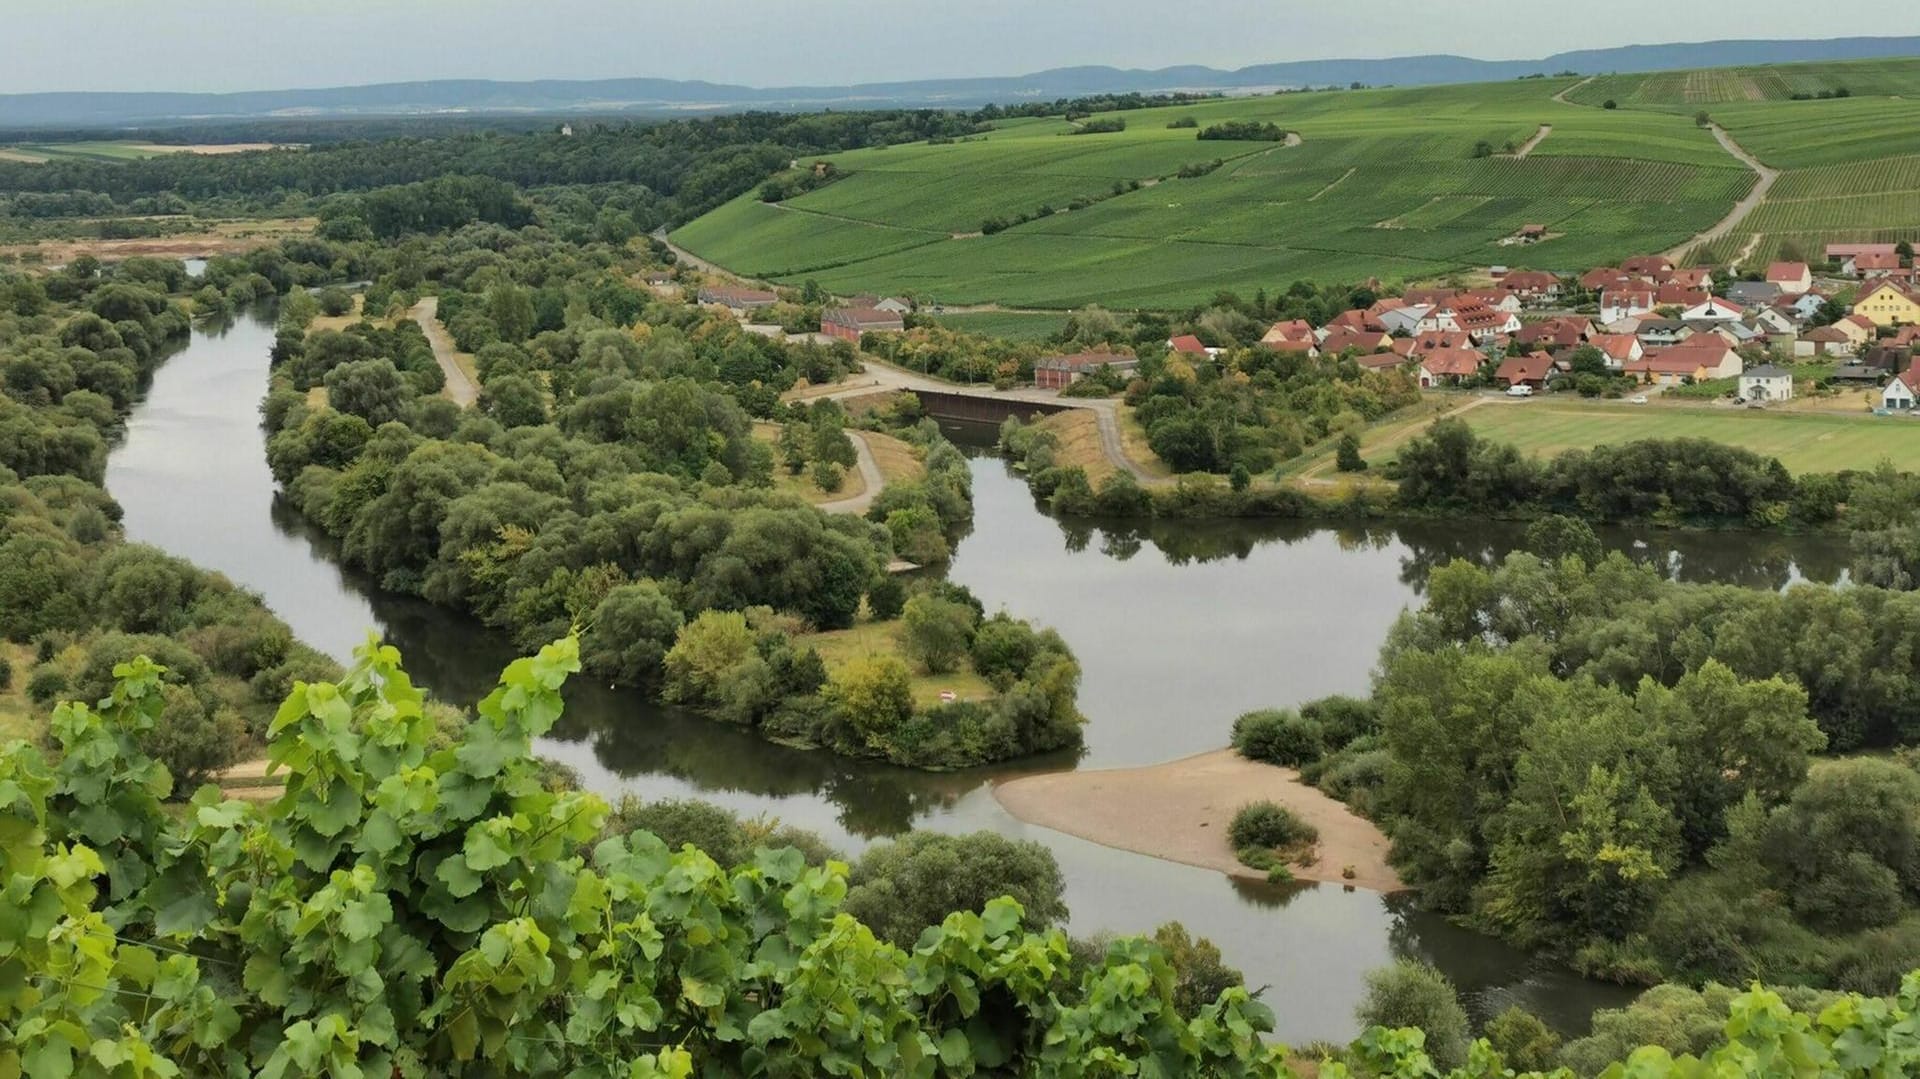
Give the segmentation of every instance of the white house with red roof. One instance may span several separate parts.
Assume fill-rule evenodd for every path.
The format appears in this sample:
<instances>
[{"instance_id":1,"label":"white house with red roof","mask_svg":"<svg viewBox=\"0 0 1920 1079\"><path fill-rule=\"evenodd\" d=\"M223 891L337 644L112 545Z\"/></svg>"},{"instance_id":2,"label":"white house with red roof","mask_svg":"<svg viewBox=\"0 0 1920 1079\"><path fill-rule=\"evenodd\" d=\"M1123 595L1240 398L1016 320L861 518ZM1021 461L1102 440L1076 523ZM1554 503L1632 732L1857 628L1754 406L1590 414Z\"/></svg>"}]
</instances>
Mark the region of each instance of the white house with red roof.
<instances>
[{"instance_id":1,"label":"white house with red roof","mask_svg":"<svg viewBox=\"0 0 1920 1079\"><path fill-rule=\"evenodd\" d=\"M1641 359L1645 354L1645 349L1636 334L1596 334L1587 342L1605 355L1606 366L1612 371L1621 371L1628 363Z\"/></svg>"},{"instance_id":2,"label":"white house with red roof","mask_svg":"<svg viewBox=\"0 0 1920 1079\"><path fill-rule=\"evenodd\" d=\"M1681 314L1682 321L1727 322L1736 322L1745 315L1745 308L1728 300L1717 297L1709 297L1703 302L1687 308Z\"/></svg>"},{"instance_id":3,"label":"white house with red roof","mask_svg":"<svg viewBox=\"0 0 1920 1079\"><path fill-rule=\"evenodd\" d=\"M1782 261L1770 264L1766 271L1764 280L1779 287L1783 293L1795 295L1803 294L1811 289L1813 281L1811 269L1807 263Z\"/></svg>"},{"instance_id":4,"label":"white house with red roof","mask_svg":"<svg viewBox=\"0 0 1920 1079\"><path fill-rule=\"evenodd\" d=\"M1543 305L1558 299L1563 291L1560 279L1554 274L1544 271L1511 271L1501 281L1502 287L1519 297L1524 304Z\"/></svg>"},{"instance_id":5,"label":"white house with red roof","mask_svg":"<svg viewBox=\"0 0 1920 1079\"><path fill-rule=\"evenodd\" d=\"M1605 290L1601 295L1599 320L1603 325L1651 313L1655 310L1655 289L1642 287L1618 287Z\"/></svg>"},{"instance_id":6,"label":"white house with red roof","mask_svg":"<svg viewBox=\"0 0 1920 1079\"><path fill-rule=\"evenodd\" d=\"M1219 349L1206 346L1197 336L1189 334L1172 337L1168 340L1167 347L1171 352L1190 357L1210 358L1219 354Z\"/></svg>"},{"instance_id":7,"label":"white house with red roof","mask_svg":"<svg viewBox=\"0 0 1920 1079\"><path fill-rule=\"evenodd\" d=\"M1312 324L1303 319L1295 319L1276 323L1262 336L1261 343L1265 345L1271 345L1281 342L1296 342L1315 343L1316 337Z\"/></svg>"},{"instance_id":8,"label":"white house with red roof","mask_svg":"<svg viewBox=\"0 0 1920 1079\"><path fill-rule=\"evenodd\" d=\"M1469 349L1438 349L1419 355L1418 383L1423 388L1458 384L1461 380L1476 376L1486 357L1480 352Z\"/></svg>"},{"instance_id":9,"label":"white house with red roof","mask_svg":"<svg viewBox=\"0 0 1920 1079\"><path fill-rule=\"evenodd\" d=\"M1884 276L1896 273L1902 268L1900 256L1890 245L1884 252L1878 251L1863 252L1843 260L1841 264L1841 272L1848 276L1862 279L1877 276Z\"/></svg>"},{"instance_id":10,"label":"white house with red roof","mask_svg":"<svg viewBox=\"0 0 1920 1079\"><path fill-rule=\"evenodd\" d=\"M1909 412L1915 409L1920 400L1920 363L1916 363L1890 381L1883 391L1882 407L1894 411Z\"/></svg>"}]
</instances>

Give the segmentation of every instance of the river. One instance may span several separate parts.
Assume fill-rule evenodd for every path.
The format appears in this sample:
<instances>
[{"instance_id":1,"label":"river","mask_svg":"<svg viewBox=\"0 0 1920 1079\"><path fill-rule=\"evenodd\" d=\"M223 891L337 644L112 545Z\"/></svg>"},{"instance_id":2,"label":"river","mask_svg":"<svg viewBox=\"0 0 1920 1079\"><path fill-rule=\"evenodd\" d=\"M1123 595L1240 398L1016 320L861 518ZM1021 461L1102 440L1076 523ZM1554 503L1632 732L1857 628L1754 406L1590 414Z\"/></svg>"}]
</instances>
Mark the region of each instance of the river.
<instances>
[{"instance_id":1,"label":"river","mask_svg":"<svg viewBox=\"0 0 1920 1079\"><path fill-rule=\"evenodd\" d=\"M1456 556L1494 558L1515 546L1518 531L1474 522L1342 530L1282 521L1088 525L1049 518L1005 462L980 450L972 461L977 516L949 571L988 604L1060 629L1083 663L1082 709L1089 717L1086 752L1000 770L937 776L775 746L736 730L659 707L636 693L577 683L562 723L539 750L576 768L588 786L609 796L697 797L816 830L849 851L913 827L953 831L991 830L1047 844L1064 871L1073 932L1145 932L1172 919L1213 940L1276 1010L1279 1035L1292 1042L1353 1037L1364 972L1404 955L1428 960L1450 975L1477 1019L1519 1002L1564 1030L1583 1031L1594 1008L1621 1005L1630 993L1581 978L1418 910L1405 900L1332 885L1257 886L1024 825L1001 810L987 787L994 776L1041 769L1149 764L1221 747L1233 717L1249 708L1290 705L1334 692L1363 693L1380 643L1431 567ZM204 326L161 367L108 464L107 487L123 507L128 538L161 547L255 590L305 641L342 660L373 631L401 648L414 679L455 704L477 701L513 651L492 631L416 599L384 593L334 561L329 540L278 504L258 422L274 329L265 314L248 313L227 324ZM1616 534L1608 542L1666 563L1680 576L1778 588L1795 579L1835 580L1845 571L1845 545L1828 539L1729 534Z\"/></svg>"}]
</instances>

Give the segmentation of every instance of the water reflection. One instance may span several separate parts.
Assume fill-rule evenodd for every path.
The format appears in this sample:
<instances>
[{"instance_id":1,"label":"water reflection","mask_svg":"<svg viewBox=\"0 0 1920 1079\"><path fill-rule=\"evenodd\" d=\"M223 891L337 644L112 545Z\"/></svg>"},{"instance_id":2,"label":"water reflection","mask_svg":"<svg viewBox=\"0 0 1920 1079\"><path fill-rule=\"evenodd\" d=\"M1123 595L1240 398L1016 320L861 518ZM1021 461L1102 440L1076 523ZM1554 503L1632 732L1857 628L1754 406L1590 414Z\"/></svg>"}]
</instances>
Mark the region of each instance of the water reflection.
<instances>
[{"instance_id":1,"label":"water reflection","mask_svg":"<svg viewBox=\"0 0 1920 1079\"><path fill-rule=\"evenodd\" d=\"M1392 899L1333 886L1267 886L1096 846L1011 819L990 795L991 779L1021 772L1154 763L1220 747L1238 712L1364 689L1388 626L1419 595L1429 570L1459 556L1492 563L1520 541L1520 527L1469 521L1330 527L1288 521L1062 522L1038 511L1022 479L998 458L975 453L976 529L959 542L951 573L987 603L1060 628L1083 662L1087 752L997 769L936 776L782 747L603 685L574 684L565 720L538 749L578 770L587 786L610 795L707 798L743 815L766 815L817 831L849 851L915 826L960 832L985 828L1046 843L1063 866L1074 931L1142 932L1171 919L1215 940L1256 986L1266 984L1288 1040L1349 1037L1364 972L1399 955L1422 956L1449 972L1479 1016L1519 1001L1566 1029L1582 1029L1593 1007L1620 1003L1624 992L1584 981ZM471 703L487 692L514 650L502 636L418 599L384 593L334 561L332 544L276 500L256 411L265 391L272 322L258 312L197 330L191 344L162 368L109 465L108 486L125 507L128 535L169 549L261 593L302 638L339 657L376 630L402 650L417 680L451 702ZM1619 531L1602 538L1683 578L1777 589L1796 579L1843 580L1846 546L1828 537Z\"/></svg>"}]
</instances>

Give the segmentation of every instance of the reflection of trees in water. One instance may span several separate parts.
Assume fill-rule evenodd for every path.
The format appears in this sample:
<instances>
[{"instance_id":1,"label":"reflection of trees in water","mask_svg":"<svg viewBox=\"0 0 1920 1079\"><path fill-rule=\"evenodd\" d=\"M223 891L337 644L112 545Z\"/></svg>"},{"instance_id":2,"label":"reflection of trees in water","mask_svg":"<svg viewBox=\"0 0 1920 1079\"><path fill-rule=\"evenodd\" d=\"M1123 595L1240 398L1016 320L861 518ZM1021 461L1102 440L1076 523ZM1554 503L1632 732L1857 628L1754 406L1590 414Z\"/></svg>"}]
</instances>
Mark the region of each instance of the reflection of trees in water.
<instances>
[{"instance_id":1,"label":"reflection of trees in water","mask_svg":"<svg viewBox=\"0 0 1920 1079\"><path fill-rule=\"evenodd\" d=\"M1317 885L1311 882L1299 881L1287 883L1273 883L1234 876L1229 878L1232 887L1241 900L1248 905L1272 911L1282 910L1303 894L1316 887L1334 887L1334 885Z\"/></svg>"}]
</instances>

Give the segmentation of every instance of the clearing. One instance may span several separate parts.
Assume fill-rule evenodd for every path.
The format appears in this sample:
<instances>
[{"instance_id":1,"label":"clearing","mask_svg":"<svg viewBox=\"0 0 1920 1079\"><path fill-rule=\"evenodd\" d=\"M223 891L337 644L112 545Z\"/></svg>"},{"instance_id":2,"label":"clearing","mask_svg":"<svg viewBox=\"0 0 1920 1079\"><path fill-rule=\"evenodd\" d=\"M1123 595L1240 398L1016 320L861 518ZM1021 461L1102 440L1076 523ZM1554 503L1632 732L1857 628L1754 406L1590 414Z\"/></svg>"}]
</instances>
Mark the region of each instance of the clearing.
<instances>
[{"instance_id":1,"label":"clearing","mask_svg":"<svg viewBox=\"0 0 1920 1079\"><path fill-rule=\"evenodd\" d=\"M85 254L110 262L138 256L181 259L243 253L288 237L310 234L317 225L317 218L234 219L190 222L178 233L160 237L125 239L78 238L44 240L0 245L0 258L49 266L62 266Z\"/></svg>"},{"instance_id":2,"label":"clearing","mask_svg":"<svg viewBox=\"0 0 1920 1079\"><path fill-rule=\"evenodd\" d=\"M1228 825L1241 806L1263 799L1277 802L1316 827L1320 833L1313 864L1289 867L1297 878L1395 892L1405 887L1387 861L1388 839L1375 825L1324 793L1299 781L1296 771L1247 760L1230 748L1153 766L1127 769L1078 771L1029 776L1000 783L993 788L996 799L1016 818L1111 847L1220 871L1234 877L1263 880L1267 875L1239 863L1227 837Z\"/></svg>"},{"instance_id":3,"label":"clearing","mask_svg":"<svg viewBox=\"0 0 1920 1079\"><path fill-rule=\"evenodd\" d=\"M952 692L959 701L982 701L994 698L997 694L987 682L969 669L937 675L923 673L904 655L900 640L901 622L868 622L846 629L802 635L795 639L796 645L813 647L820 655L830 675L842 669L855 659L888 656L901 659L913 673L913 695L917 705L928 706L940 703L942 692Z\"/></svg>"}]
</instances>

